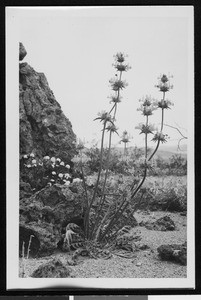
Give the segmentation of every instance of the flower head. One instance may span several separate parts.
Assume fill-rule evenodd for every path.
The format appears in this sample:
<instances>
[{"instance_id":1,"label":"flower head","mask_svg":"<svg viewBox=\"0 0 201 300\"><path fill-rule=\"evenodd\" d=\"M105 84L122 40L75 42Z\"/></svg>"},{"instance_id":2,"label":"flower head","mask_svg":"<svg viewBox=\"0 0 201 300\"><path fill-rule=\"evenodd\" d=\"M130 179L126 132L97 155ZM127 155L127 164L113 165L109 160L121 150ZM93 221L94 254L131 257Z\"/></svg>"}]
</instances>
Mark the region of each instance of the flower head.
<instances>
[{"instance_id":1,"label":"flower head","mask_svg":"<svg viewBox=\"0 0 201 300\"><path fill-rule=\"evenodd\" d=\"M28 155L24 155L23 158L26 159L28 158Z\"/></svg>"},{"instance_id":2,"label":"flower head","mask_svg":"<svg viewBox=\"0 0 201 300\"><path fill-rule=\"evenodd\" d=\"M61 162L61 159L59 158L56 159L57 162Z\"/></svg>"},{"instance_id":3,"label":"flower head","mask_svg":"<svg viewBox=\"0 0 201 300\"><path fill-rule=\"evenodd\" d=\"M125 72L131 69L130 65L128 64L118 63L118 62L112 65L117 69L117 71L123 72L124 70Z\"/></svg>"},{"instance_id":4,"label":"flower head","mask_svg":"<svg viewBox=\"0 0 201 300\"><path fill-rule=\"evenodd\" d=\"M112 121L112 116L107 112L105 111L101 111L103 112L98 113L98 116L100 116L93 120L98 120L99 119L101 121L108 122L106 121L112 122L111 119Z\"/></svg>"},{"instance_id":5,"label":"flower head","mask_svg":"<svg viewBox=\"0 0 201 300\"><path fill-rule=\"evenodd\" d=\"M52 175L56 175L56 172L54 171L52 171Z\"/></svg>"},{"instance_id":6,"label":"flower head","mask_svg":"<svg viewBox=\"0 0 201 300\"><path fill-rule=\"evenodd\" d=\"M117 130L118 130L116 126L113 124L111 123L107 126L106 130L114 133L114 132L118 134Z\"/></svg>"},{"instance_id":7,"label":"flower head","mask_svg":"<svg viewBox=\"0 0 201 300\"><path fill-rule=\"evenodd\" d=\"M32 159L32 164L36 164L37 163L35 159L33 161Z\"/></svg>"},{"instance_id":8,"label":"flower head","mask_svg":"<svg viewBox=\"0 0 201 300\"><path fill-rule=\"evenodd\" d=\"M74 178L73 181L73 183L78 183L83 181L79 178Z\"/></svg>"},{"instance_id":9,"label":"flower head","mask_svg":"<svg viewBox=\"0 0 201 300\"><path fill-rule=\"evenodd\" d=\"M70 165L67 164L65 167L69 169L70 169Z\"/></svg>"},{"instance_id":10,"label":"flower head","mask_svg":"<svg viewBox=\"0 0 201 300\"><path fill-rule=\"evenodd\" d=\"M65 165L63 161L61 161L60 164L62 166L64 166Z\"/></svg>"},{"instance_id":11,"label":"flower head","mask_svg":"<svg viewBox=\"0 0 201 300\"><path fill-rule=\"evenodd\" d=\"M64 175L61 173L59 173L58 176L59 178L63 178Z\"/></svg>"},{"instance_id":12,"label":"flower head","mask_svg":"<svg viewBox=\"0 0 201 300\"><path fill-rule=\"evenodd\" d=\"M136 109L139 111L142 111L142 114L145 116L149 116L153 114L153 111L157 109L156 105L155 104L154 99L153 99L150 97L146 96L146 97L139 100L139 101L141 104L140 108Z\"/></svg>"},{"instance_id":13,"label":"flower head","mask_svg":"<svg viewBox=\"0 0 201 300\"><path fill-rule=\"evenodd\" d=\"M35 157L34 153L32 153L31 152L30 157L34 158L32 157Z\"/></svg>"},{"instance_id":14,"label":"flower head","mask_svg":"<svg viewBox=\"0 0 201 300\"><path fill-rule=\"evenodd\" d=\"M162 100L158 102L158 107L164 109L170 109L170 106L174 104L169 100L163 100L162 98Z\"/></svg>"},{"instance_id":15,"label":"flower head","mask_svg":"<svg viewBox=\"0 0 201 300\"><path fill-rule=\"evenodd\" d=\"M51 157L51 162L53 163L57 162L56 161L55 157Z\"/></svg>"},{"instance_id":16,"label":"flower head","mask_svg":"<svg viewBox=\"0 0 201 300\"><path fill-rule=\"evenodd\" d=\"M171 85L169 80L170 76L168 77L167 75L163 74L164 75L160 75L158 79L159 79L158 81L158 85L157 83L156 87L159 88L160 91L165 92L166 92L173 88L173 85Z\"/></svg>"},{"instance_id":17,"label":"flower head","mask_svg":"<svg viewBox=\"0 0 201 300\"><path fill-rule=\"evenodd\" d=\"M128 55L123 54L125 53L119 52L118 53L117 52L115 56L114 54L115 61L119 63L123 63L125 61L125 57Z\"/></svg>"},{"instance_id":18,"label":"flower head","mask_svg":"<svg viewBox=\"0 0 201 300\"><path fill-rule=\"evenodd\" d=\"M122 135L122 138L120 142L122 142L126 143L130 142L130 138L128 132L125 130Z\"/></svg>"},{"instance_id":19,"label":"flower head","mask_svg":"<svg viewBox=\"0 0 201 300\"><path fill-rule=\"evenodd\" d=\"M162 132L157 132L154 136L152 140L155 142L160 141L163 143L167 142L168 135L166 134L160 133Z\"/></svg>"},{"instance_id":20,"label":"flower head","mask_svg":"<svg viewBox=\"0 0 201 300\"><path fill-rule=\"evenodd\" d=\"M50 158L49 156L46 156L42 159L47 160L51 159Z\"/></svg>"},{"instance_id":21,"label":"flower head","mask_svg":"<svg viewBox=\"0 0 201 300\"><path fill-rule=\"evenodd\" d=\"M141 130L140 134L144 133L145 134L151 134L149 133L153 134L153 132L155 129L155 127L151 124L147 125L143 124L140 124L134 128L139 129Z\"/></svg>"},{"instance_id":22,"label":"flower head","mask_svg":"<svg viewBox=\"0 0 201 300\"><path fill-rule=\"evenodd\" d=\"M109 83L110 83L112 88L114 91L118 91L124 88L128 85L126 81L123 81L119 79L116 77L111 79L110 78Z\"/></svg>"},{"instance_id":23,"label":"flower head","mask_svg":"<svg viewBox=\"0 0 201 300\"><path fill-rule=\"evenodd\" d=\"M120 103L122 98L123 97L119 96L112 95L108 98L112 99L110 101L110 103Z\"/></svg>"}]
</instances>

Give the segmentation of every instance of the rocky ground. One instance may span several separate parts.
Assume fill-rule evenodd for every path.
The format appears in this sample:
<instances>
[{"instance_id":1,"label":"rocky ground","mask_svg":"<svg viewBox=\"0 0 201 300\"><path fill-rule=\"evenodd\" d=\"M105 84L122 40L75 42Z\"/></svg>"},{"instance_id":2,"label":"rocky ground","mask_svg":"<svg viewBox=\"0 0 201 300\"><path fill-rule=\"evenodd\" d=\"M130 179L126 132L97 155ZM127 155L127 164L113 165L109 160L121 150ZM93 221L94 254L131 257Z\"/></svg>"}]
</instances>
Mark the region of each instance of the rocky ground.
<instances>
[{"instance_id":1,"label":"rocky ground","mask_svg":"<svg viewBox=\"0 0 201 300\"><path fill-rule=\"evenodd\" d=\"M79 256L76 265L70 265L71 273L71 277L80 278L158 278L184 278L187 276L186 271L186 266L174 262L161 260L158 254L157 248L164 244L183 244L187 239L186 232L187 220L186 216L179 213L155 212L151 212L137 211L135 215L138 222L156 221L157 219L168 215L174 222L176 226L175 230L171 231L166 231L150 230L143 226L138 226L134 230L138 230L142 238L140 243L149 246L144 250L134 251L130 258L121 257L121 251L112 251L112 257L108 259L95 259ZM64 265L69 265L69 260L72 256L73 252L64 253L59 251L50 256L25 260L25 273L24 277L30 277L34 270L36 270L40 265L52 260L54 258L58 258L62 261ZM19 277L22 277L22 259L20 259Z\"/></svg>"}]
</instances>

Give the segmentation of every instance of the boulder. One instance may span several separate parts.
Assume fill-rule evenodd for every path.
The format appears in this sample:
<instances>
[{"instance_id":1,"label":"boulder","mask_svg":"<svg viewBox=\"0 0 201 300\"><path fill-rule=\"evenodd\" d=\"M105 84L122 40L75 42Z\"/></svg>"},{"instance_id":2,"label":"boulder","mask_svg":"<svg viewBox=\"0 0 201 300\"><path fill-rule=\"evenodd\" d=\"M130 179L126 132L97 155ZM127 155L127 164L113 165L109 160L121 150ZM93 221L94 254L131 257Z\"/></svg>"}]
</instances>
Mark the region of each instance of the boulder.
<instances>
[{"instance_id":1,"label":"boulder","mask_svg":"<svg viewBox=\"0 0 201 300\"><path fill-rule=\"evenodd\" d=\"M175 224L173 220L168 216L163 216L165 217L160 218L154 222L147 221L145 222L143 221L138 224L141 226L143 226L150 230L168 231L172 231L175 230Z\"/></svg>"},{"instance_id":2,"label":"boulder","mask_svg":"<svg viewBox=\"0 0 201 300\"><path fill-rule=\"evenodd\" d=\"M62 261L56 258L55 258L41 265L32 273L31 277L36 278L63 278L72 277L70 274L72 270L68 267L64 265Z\"/></svg>"},{"instance_id":3,"label":"boulder","mask_svg":"<svg viewBox=\"0 0 201 300\"><path fill-rule=\"evenodd\" d=\"M161 246L157 248L157 250L161 259L164 260L171 261L179 263L183 265L186 265L187 263L187 244L186 242L183 244L175 244L161 245Z\"/></svg>"},{"instance_id":4,"label":"boulder","mask_svg":"<svg viewBox=\"0 0 201 300\"><path fill-rule=\"evenodd\" d=\"M34 235L30 248L30 256L45 255L52 253L62 241L66 226L69 223L76 223L81 227L83 224L83 194L84 192L81 186L78 189L78 193L73 193L68 186L56 184L55 185L44 188L28 198L24 198L20 200L20 253L22 250L22 244L25 243L25 253L27 253L27 248L29 243L30 235Z\"/></svg>"},{"instance_id":5,"label":"boulder","mask_svg":"<svg viewBox=\"0 0 201 300\"><path fill-rule=\"evenodd\" d=\"M76 151L75 146L76 137L73 131L71 122L69 120L64 114L59 103L55 99L54 95L49 86L45 74L36 72L28 63L20 63L19 68L19 95L20 117L20 153L21 155L33 153L40 158L47 155L52 156L56 156L67 162L73 157ZM22 53L24 53L22 45L20 55L23 57Z\"/></svg>"},{"instance_id":6,"label":"boulder","mask_svg":"<svg viewBox=\"0 0 201 300\"><path fill-rule=\"evenodd\" d=\"M19 43L19 60L22 61L27 54L27 52L23 44L21 43Z\"/></svg>"}]
</instances>

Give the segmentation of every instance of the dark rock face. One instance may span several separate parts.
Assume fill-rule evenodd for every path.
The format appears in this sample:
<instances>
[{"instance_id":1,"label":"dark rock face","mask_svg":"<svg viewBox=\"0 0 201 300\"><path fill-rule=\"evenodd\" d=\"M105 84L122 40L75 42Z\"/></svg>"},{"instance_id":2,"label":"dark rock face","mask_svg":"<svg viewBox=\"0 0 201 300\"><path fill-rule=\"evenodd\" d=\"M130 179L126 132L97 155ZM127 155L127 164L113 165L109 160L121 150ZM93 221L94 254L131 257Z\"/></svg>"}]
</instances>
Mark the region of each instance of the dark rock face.
<instances>
[{"instance_id":1,"label":"dark rock face","mask_svg":"<svg viewBox=\"0 0 201 300\"><path fill-rule=\"evenodd\" d=\"M77 193L73 193L69 188L62 185L53 185L53 186L45 188L28 198L24 198L20 200L20 253L23 242L25 242L25 253L26 255L30 235L34 235L30 248L30 256L43 255L51 254L58 246L58 243L62 240L66 225L76 219L81 222L82 218L83 196L84 191L82 189Z\"/></svg>"},{"instance_id":2,"label":"dark rock face","mask_svg":"<svg viewBox=\"0 0 201 300\"><path fill-rule=\"evenodd\" d=\"M20 155L27 154L32 152L39 157L47 155L52 156L56 156L66 161L72 158L75 153L75 141L76 137L72 129L72 126L68 118L65 117L60 106L49 87L48 83L44 74L42 73L38 73L30 66L26 63L21 63L19 66L19 75L20 83L19 87L20 91L19 99L20 105Z\"/></svg>"},{"instance_id":3,"label":"dark rock face","mask_svg":"<svg viewBox=\"0 0 201 300\"><path fill-rule=\"evenodd\" d=\"M139 226L143 226L150 230L168 231L172 231L175 230L175 224L173 220L168 216L163 216L165 217L160 218L154 222L146 221L148 222L140 222Z\"/></svg>"},{"instance_id":4,"label":"dark rock face","mask_svg":"<svg viewBox=\"0 0 201 300\"><path fill-rule=\"evenodd\" d=\"M20 61L24 59L24 58L27 54L27 52L25 48L22 43L19 43L19 59Z\"/></svg>"},{"instance_id":5,"label":"dark rock face","mask_svg":"<svg viewBox=\"0 0 201 300\"><path fill-rule=\"evenodd\" d=\"M72 270L68 267L63 264L61 260L57 259L53 259L49 261L48 262L41 265L32 273L31 277L36 278L63 278L72 277L70 274Z\"/></svg>"},{"instance_id":6,"label":"dark rock face","mask_svg":"<svg viewBox=\"0 0 201 300\"><path fill-rule=\"evenodd\" d=\"M187 263L187 243L185 242L184 244L180 245L176 244L168 245L161 245L161 246L157 248L159 255L163 261L164 260L171 261L179 263L183 265L186 265Z\"/></svg>"}]
</instances>

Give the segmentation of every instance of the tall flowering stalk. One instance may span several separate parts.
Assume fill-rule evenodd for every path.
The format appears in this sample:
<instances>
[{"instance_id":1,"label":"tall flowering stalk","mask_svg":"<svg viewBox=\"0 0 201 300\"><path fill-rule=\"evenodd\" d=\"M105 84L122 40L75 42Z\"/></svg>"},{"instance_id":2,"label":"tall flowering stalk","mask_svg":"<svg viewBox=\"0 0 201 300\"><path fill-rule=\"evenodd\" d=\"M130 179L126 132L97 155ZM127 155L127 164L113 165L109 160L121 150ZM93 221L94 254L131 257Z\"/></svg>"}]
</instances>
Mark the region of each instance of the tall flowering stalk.
<instances>
[{"instance_id":1,"label":"tall flowering stalk","mask_svg":"<svg viewBox=\"0 0 201 300\"><path fill-rule=\"evenodd\" d=\"M143 176L137 187L136 187L134 191L131 190L131 201L133 201L135 196L141 188L145 181L147 175L147 171L150 166L150 161L158 150L160 143L164 143L167 139L167 135L163 134L164 116L164 110L169 109L172 104L170 101L165 99L165 93L169 91L173 87L170 83L168 76L163 74L159 79L158 83L156 86L163 94L162 100L156 103L154 100L147 96L143 99L139 101L143 104L141 104L140 109L139 109L145 117L145 124L141 124L136 128L140 129L140 134L145 134L145 150L144 167L144 171ZM130 203L129 199L124 198L117 211L112 218L106 228L102 235L100 236L99 241L102 241L109 232L117 222L129 205ZM149 123L149 118L153 113L153 111L157 109L161 109L161 122L160 131L153 133L155 127ZM151 141L158 142L152 154L148 157L148 134L154 134L153 140Z\"/></svg>"},{"instance_id":2,"label":"tall flowering stalk","mask_svg":"<svg viewBox=\"0 0 201 300\"><path fill-rule=\"evenodd\" d=\"M121 100L120 92L127 86L126 82L122 80L122 73L129 70L129 65L125 63L125 55L120 52L114 56L115 60L114 66L117 72L114 78L112 78L109 82L111 86L113 93L110 97L111 99L112 107L109 112L105 112L100 113L98 117L94 120L100 120L103 124L101 143L100 158L100 167L99 167L97 179L93 195L85 215L85 233L87 238L92 238L94 232L96 234L96 238L100 235L96 233L96 229L100 232L100 227L97 229L98 225L100 220L100 216L105 200L105 189L108 176L109 164L111 150L112 134L117 133L117 129L115 125L117 109L118 104ZM97 195L98 188L103 165L103 160L104 140L106 131L110 132L109 133L109 138L108 153L106 163L105 174L104 181L101 193L101 197L99 206L95 214L95 222L93 227L90 232L89 224L90 212Z\"/></svg>"},{"instance_id":3,"label":"tall flowering stalk","mask_svg":"<svg viewBox=\"0 0 201 300\"><path fill-rule=\"evenodd\" d=\"M123 142L124 144L124 155L126 155L127 151L127 144L130 142L130 138L128 132L125 130L122 135L120 142Z\"/></svg>"}]
</instances>

